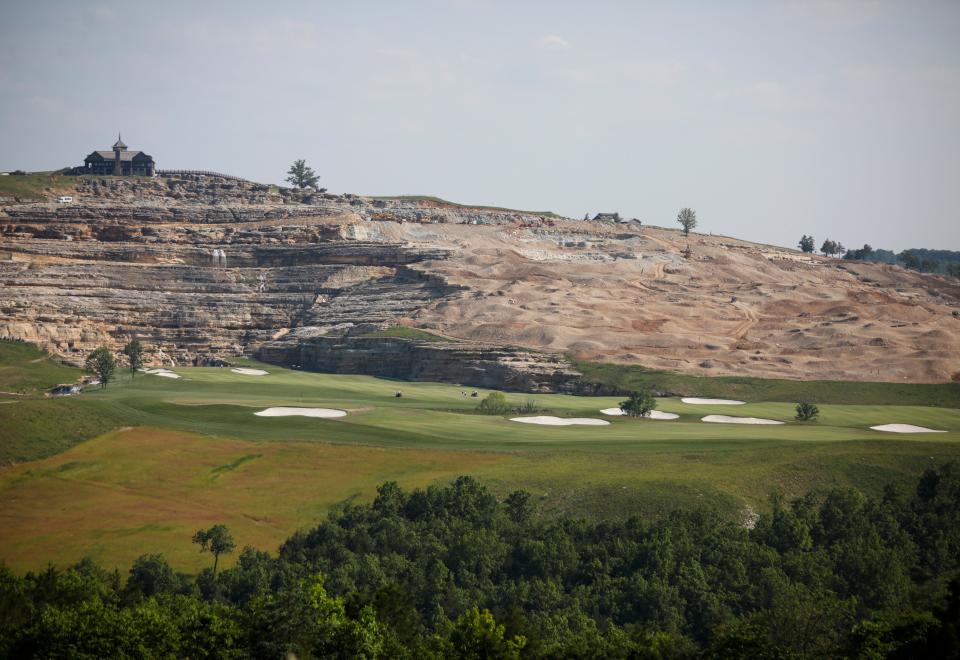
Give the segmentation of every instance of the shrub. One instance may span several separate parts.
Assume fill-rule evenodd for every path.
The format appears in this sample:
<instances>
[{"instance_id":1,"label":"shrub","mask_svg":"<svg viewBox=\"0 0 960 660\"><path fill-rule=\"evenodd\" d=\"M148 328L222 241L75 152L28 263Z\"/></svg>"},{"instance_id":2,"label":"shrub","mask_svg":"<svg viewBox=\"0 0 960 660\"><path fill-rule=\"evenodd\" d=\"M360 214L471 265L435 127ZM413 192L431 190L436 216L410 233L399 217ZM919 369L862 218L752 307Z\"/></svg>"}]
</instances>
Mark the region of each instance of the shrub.
<instances>
[{"instance_id":1,"label":"shrub","mask_svg":"<svg viewBox=\"0 0 960 660\"><path fill-rule=\"evenodd\" d=\"M620 403L621 410L627 415L635 417L642 417L646 416L657 407L657 401L649 391L631 392L629 399Z\"/></svg>"},{"instance_id":2,"label":"shrub","mask_svg":"<svg viewBox=\"0 0 960 660\"><path fill-rule=\"evenodd\" d=\"M504 394L500 392L492 392L479 403L478 410L481 414L495 415L501 415L509 413L511 409Z\"/></svg>"},{"instance_id":3,"label":"shrub","mask_svg":"<svg viewBox=\"0 0 960 660\"><path fill-rule=\"evenodd\" d=\"M801 402L796 405L796 414L795 419L799 421L813 421L819 416L819 410L817 406L811 403Z\"/></svg>"},{"instance_id":4,"label":"shrub","mask_svg":"<svg viewBox=\"0 0 960 660\"><path fill-rule=\"evenodd\" d=\"M536 399L528 398L520 405L516 407L516 412L522 414L529 414L539 412L542 410L538 405Z\"/></svg>"}]
</instances>

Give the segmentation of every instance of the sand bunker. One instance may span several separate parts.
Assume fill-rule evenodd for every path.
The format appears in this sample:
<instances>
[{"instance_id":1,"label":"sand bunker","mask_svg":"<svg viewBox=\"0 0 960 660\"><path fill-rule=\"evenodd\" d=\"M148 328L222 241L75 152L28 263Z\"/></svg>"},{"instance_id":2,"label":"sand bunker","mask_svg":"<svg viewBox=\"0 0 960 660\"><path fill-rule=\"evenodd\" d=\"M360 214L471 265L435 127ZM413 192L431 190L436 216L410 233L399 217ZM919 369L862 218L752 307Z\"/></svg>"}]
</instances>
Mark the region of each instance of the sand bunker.
<instances>
[{"instance_id":1,"label":"sand bunker","mask_svg":"<svg viewBox=\"0 0 960 660\"><path fill-rule=\"evenodd\" d=\"M260 369L246 368L231 368L231 372L246 375L257 376L268 375L269 372Z\"/></svg>"},{"instance_id":2,"label":"sand bunker","mask_svg":"<svg viewBox=\"0 0 960 660\"><path fill-rule=\"evenodd\" d=\"M785 424L784 422L775 420L749 417L737 417L722 415L707 415L700 421L713 423L746 424L775 425Z\"/></svg>"},{"instance_id":3,"label":"sand bunker","mask_svg":"<svg viewBox=\"0 0 960 660\"><path fill-rule=\"evenodd\" d=\"M680 399L683 403L697 405L744 405L744 401L721 399L688 397Z\"/></svg>"},{"instance_id":4,"label":"sand bunker","mask_svg":"<svg viewBox=\"0 0 960 660\"><path fill-rule=\"evenodd\" d=\"M940 430L936 430L908 424L887 424L869 427L873 430L896 433L942 433L947 431Z\"/></svg>"},{"instance_id":5,"label":"sand bunker","mask_svg":"<svg viewBox=\"0 0 960 660\"><path fill-rule=\"evenodd\" d=\"M161 368L156 369L147 369L143 370L146 374L159 376L168 378L179 379L181 378L181 376L167 369Z\"/></svg>"},{"instance_id":6,"label":"sand bunker","mask_svg":"<svg viewBox=\"0 0 960 660\"><path fill-rule=\"evenodd\" d=\"M535 416L531 417L524 417L512 418L510 421L532 424L555 426L581 425L598 426L609 425L608 421L600 419L588 418L560 418L552 416Z\"/></svg>"},{"instance_id":7,"label":"sand bunker","mask_svg":"<svg viewBox=\"0 0 960 660\"><path fill-rule=\"evenodd\" d=\"M343 417L347 415L346 411L334 409L320 408L284 407L271 407L253 414L263 417L305 416L309 417L330 418L334 418Z\"/></svg>"},{"instance_id":8,"label":"sand bunker","mask_svg":"<svg viewBox=\"0 0 960 660\"><path fill-rule=\"evenodd\" d=\"M649 413L648 417L651 419L660 420L673 420L678 418L680 416L678 414L655 410L654 410Z\"/></svg>"},{"instance_id":9,"label":"sand bunker","mask_svg":"<svg viewBox=\"0 0 960 660\"><path fill-rule=\"evenodd\" d=\"M677 419L679 415L672 413L654 410L650 412L647 416L649 419L662 420L670 420ZM610 408L606 409L602 409L600 412L605 415L612 416L622 416L626 414L619 408Z\"/></svg>"}]
</instances>

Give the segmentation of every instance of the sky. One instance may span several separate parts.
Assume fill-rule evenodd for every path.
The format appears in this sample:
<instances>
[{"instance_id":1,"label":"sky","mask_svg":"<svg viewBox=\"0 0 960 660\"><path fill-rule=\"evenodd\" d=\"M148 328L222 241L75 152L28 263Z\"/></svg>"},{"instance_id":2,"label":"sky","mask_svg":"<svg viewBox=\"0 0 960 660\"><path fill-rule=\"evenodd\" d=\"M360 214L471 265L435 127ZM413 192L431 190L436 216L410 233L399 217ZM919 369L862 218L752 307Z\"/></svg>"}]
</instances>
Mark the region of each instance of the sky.
<instances>
[{"instance_id":1,"label":"sky","mask_svg":"<svg viewBox=\"0 0 960 660\"><path fill-rule=\"evenodd\" d=\"M32 2L5 2L0 25L0 170L45 170L80 164L90 151L110 148L120 130L128 147L152 154L160 169L205 169L281 184L293 159L304 158L333 193L434 195L458 202L557 212L571 217L608 211L671 227L681 206L695 208L701 231L792 247L804 233L854 246L960 248L960 2L830 0L750 2L485 1L141 2Z\"/></svg>"}]
</instances>

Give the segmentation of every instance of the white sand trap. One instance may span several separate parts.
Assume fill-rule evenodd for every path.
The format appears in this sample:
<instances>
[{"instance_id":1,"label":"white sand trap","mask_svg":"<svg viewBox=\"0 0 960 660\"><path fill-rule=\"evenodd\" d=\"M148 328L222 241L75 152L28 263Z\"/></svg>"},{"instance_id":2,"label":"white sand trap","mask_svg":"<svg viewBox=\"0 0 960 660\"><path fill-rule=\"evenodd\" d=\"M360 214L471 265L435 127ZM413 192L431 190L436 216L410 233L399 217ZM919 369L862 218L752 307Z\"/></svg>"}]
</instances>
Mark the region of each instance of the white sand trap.
<instances>
[{"instance_id":1,"label":"white sand trap","mask_svg":"<svg viewBox=\"0 0 960 660\"><path fill-rule=\"evenodd\" d=\"M678 414L655 410L654 410L649 413L648 418L656 420L673 420L678 418L680 416Z\"/></svg>"},{"instance_id":2,"label":"white sand trap","mask_svg":"<svg viewBox=\"0 0 960 660\"><path fill-rule=\"evenodd\" d=\"M677 419L679 415L672 413L654 410L647 415L647 418L657 420L670 420ZM626 414L619 408L610 408L606 409L602 409L600 412L605 415L612 416L622 416Z\"/></svg>"},{"instance_id":3,"label":"white sand trap","mask_svg":"<svg viewBox=\"0 0 960 660\"><path fill-rule=\"evenodd\" d=\"M707 415L700 421L713 423L744 424L773 425L781 425L785 422L774 420L749 417L737 417L722 415Z\"/></svg>"},{"instance_id":4,"label":"white sand trap","mask_svg":"<svg viewBox=\"0 0 960 660\"><path fill-rule=\"evenodd\" d=\"M896 433L941 433L946 431L940 430L936 430L908 424L887 424L869 427L873 430Z\"/></svg>"},{"instance_id":5,"label":"white sand trap","mask_svg":"<svg viewBox=\"0 0 960 660\"><path fill-rule=\"evenodd\" d=\"M157 369L148 369L142 370L146 373L150 375L154 375L168 378L179 379L181 378L181 376L167 369L159 368Z\"/></svg>"},{"instance_id":6,"label":"white sand trap","mask_svg":"<svg viewBox=\"0 0 960 660\"><path fill-rule=\"evenodd\" d=\"M268 375L269 372L260 369L246 368L231 368L231 372L240 374L245 375L257 376Z\"/></svg>"},{"instance_id":7,"label":"white sand trap","mask_svg":"<svg viewBox=\"0 0 960 660\"><path fill-rule=\"evenodd\" d=\"M555 426L581 425L598 426L609 425L610 423L606 420L590 418L560 418L552 416L535 416L531 417L524 417L512 418L510 421L532 424Z\"/></svg>"},{"instance_id":8,"label":"white sand trap","mask_svg":"<svg viewBox=\"0 0 960 660\"><path fill-rule=\"evenodd\" d=\"M737 400L718 399L706 398L687 397L680 400L684 403L695 405L742 405L746 402Z\"/></svg>"},{"instance_id":9,"label":"white sand trap","mask_svg":"<svg viewBox=\"0 0 960 660\"><path fill-rule=\"evenodd\" d=\"M320 408L284 407L273 407L254 413L256 416L269 417L302 416L324 418L334 418L343 417L347 415L346 411L334 409Z\"/></svg>"}]
</instances>

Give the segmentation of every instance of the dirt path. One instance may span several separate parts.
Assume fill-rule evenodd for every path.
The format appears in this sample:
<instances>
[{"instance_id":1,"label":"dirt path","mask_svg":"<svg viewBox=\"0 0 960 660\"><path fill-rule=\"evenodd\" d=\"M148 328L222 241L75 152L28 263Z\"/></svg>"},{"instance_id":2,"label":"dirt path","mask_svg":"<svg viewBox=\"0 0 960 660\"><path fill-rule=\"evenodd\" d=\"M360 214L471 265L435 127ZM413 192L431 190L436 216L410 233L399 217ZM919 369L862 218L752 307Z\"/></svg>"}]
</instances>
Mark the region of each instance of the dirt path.
<instances>
[{"instance_id":1,"label":"dirt path","mask_svg":"<svg viewBox=\"0 0 960 660\"><path fill-rule=\"evenodd\" d=\"M743 312L746 318L741 322L731 331L730 335L737 339L743 339L749 330L758 324L758 316L753 310L739 302L733 304L736 308Z\"/></svg>"}]
</instances>

